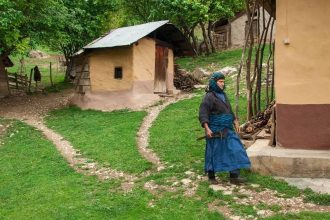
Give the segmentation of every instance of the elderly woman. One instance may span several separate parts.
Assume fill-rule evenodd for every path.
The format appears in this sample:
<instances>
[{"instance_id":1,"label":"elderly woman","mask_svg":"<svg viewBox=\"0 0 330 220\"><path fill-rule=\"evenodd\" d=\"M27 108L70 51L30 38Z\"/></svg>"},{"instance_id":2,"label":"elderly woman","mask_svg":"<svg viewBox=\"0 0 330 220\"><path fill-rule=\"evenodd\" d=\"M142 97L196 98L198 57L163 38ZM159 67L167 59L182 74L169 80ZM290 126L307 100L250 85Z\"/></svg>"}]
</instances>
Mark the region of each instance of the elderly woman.
<instances>
[{"instance_id":1,"label":"elderly woman","mask_svg":"<svg viewBox=\"0 0 330 220\"><path fill-rule=\"evenodd\" d=\"M234 115L230 104L226 94L224 91L225 87L225 76L220 72L216 72L211 75L209 82L209 88L200 106L199 119L202 126L205 130L206 136L205 167L205 172L207 172L210 183L215 185L217 182L215 176L215 172L225 171L229 171L229 178L231 183L238 184L245 182L245 179L239 176L241 168L250 168L250 161L242 144L234 129L234 125L237 131L239 131L239 125Z\"/></svg>"}]
</instances>

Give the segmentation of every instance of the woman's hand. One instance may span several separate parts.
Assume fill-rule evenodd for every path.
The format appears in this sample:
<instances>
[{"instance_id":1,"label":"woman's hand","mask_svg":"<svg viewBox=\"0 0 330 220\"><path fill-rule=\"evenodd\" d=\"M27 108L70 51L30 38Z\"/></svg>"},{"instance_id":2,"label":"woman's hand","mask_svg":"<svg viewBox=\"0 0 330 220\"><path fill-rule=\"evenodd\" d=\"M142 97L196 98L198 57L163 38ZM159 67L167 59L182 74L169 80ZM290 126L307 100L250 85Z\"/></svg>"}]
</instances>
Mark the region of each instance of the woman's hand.
<instances>
[{"instance_id":1,"label":"woman's hand","mask_svg":"<svg viewBox=\"0 0 330 220\"><path fill-rule=\"evenodd\" d=\"M212 135L213 133L210 128L209 128L207 123L204 123L205 133L207 137L208 138L212 138Z\"/></svg>"}]
</instances>

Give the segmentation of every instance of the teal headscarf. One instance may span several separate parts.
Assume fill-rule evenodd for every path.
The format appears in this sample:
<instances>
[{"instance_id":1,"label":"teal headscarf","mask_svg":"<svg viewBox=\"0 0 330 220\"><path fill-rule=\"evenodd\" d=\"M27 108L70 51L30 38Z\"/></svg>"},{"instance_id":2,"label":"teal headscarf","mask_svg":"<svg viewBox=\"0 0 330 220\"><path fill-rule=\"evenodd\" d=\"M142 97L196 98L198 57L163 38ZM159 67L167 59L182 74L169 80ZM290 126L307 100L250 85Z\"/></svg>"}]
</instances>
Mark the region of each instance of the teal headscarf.
<instances>
[{"instance_id":1,"label":"teal headscarf","mask_svg":"<svg viewBox=\"0 0 330 220\"><path fill-rule=\"evenodd\" d=\"M213 91L217 93L223 93L223 90L217 85L217 81L220 79L225 79L224 73L223 75L221 72L213 72L209 80L209 91Z\"/></svg>"}]
</instances>

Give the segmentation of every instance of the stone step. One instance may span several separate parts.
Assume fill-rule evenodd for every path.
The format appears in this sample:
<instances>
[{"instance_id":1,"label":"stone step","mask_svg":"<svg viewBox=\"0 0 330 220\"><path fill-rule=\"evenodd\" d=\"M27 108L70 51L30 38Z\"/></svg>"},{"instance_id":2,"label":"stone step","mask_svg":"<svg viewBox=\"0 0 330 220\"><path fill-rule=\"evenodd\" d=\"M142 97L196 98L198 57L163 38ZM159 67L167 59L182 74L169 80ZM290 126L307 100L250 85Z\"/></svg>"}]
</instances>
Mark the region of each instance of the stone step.
<instances>
[{"instance_id":1,"label":"stone step","mask_svg":"<svg viewBox=\"0 0 330 220\"><path fill-rule=\"evenodd\" d=\"M295 177L318 178L330 178L330 151L322 150L309 150L291 149L287 149L279 147L274 147L268 146L269 140L257 140L254 144L247 149L247 153L251 161L252 165L251 170L262 174L269 175L287 177Z\"/></svg>"}]
</instances>

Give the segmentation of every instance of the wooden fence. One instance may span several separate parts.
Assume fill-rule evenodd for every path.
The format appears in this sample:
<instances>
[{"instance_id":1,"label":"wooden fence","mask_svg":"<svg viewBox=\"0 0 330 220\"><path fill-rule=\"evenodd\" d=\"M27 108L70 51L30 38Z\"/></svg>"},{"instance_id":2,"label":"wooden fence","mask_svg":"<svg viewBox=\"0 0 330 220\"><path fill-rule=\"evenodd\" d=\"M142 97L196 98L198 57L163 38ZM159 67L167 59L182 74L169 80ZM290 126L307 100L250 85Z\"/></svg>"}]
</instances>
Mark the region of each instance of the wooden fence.
<instances>
[{"instance_id":1,"label":"wooden fence","mask_svg":"<svg viewBox=\"0 0 330 220\"><path fill-rule=\"evenodd\" d=\"M10 91L14 90L21 91L28 91L29 86L30 82L28 77L25 73L25 75L20 75L16 73L12 74L8 74L8 84Z\"/></svg>"}]
</instances>

